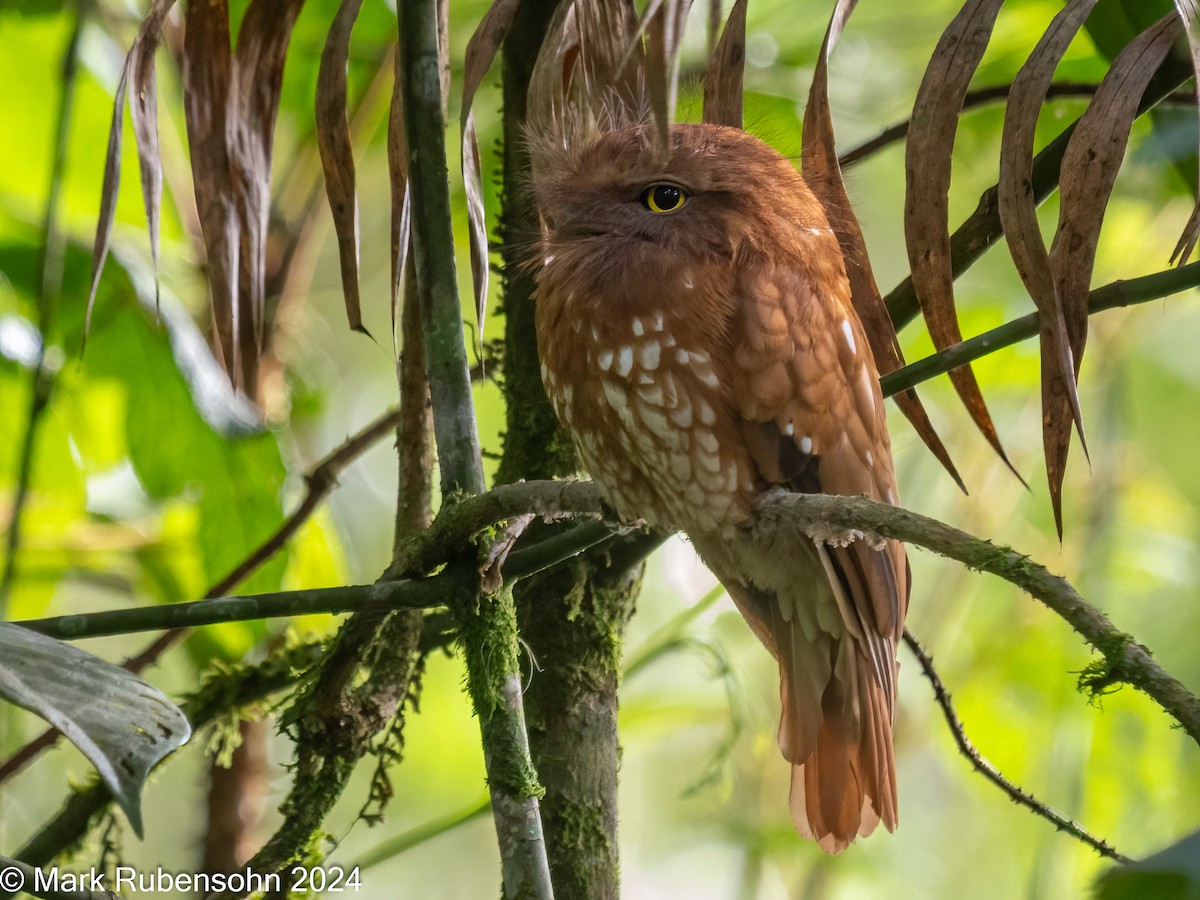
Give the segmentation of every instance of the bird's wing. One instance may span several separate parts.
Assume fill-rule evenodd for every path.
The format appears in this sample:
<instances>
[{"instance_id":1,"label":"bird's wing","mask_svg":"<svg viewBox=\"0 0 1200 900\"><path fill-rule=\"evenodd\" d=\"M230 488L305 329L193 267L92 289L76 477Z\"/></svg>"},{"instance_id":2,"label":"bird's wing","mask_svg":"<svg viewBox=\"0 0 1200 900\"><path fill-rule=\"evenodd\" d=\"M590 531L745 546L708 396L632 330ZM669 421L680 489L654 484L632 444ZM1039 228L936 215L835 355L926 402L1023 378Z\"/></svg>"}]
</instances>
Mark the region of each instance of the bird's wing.
<instances>
[{"instance_id":1,"label":"bird's wing","mask_svg":"<svg viewBox=\"0 0 1200 900\"><path fill-rule=\"evenodd\" d=\"M907 605L909 569L902 545L890 540L882 548L860 539L843 546L815 545L820 568L799 566L797 549L775 537L768 557L773 586L764 592L765 579L730 589L748 619L781 662L781 749L793 765L791 804L795 826L835 853L882 820L890 831L897 822L895 776L891 735L896 693L896 650ZM763 482L796 491L866 496L895 503L896 489L878 375L863 329L851 305L848 286L835 240L823 244L815 234L812 249L788 267L748 244L737 252L737 313L728 334L730 401L749 455ZM841 616L830 620L830 594ZM813 584L822 569L829 584ZM814 634L813 617L822 625Z\"/></svg>"},{"instance_id":2,"label":"bird's wing","mask_svg":"<svg viewBox=\"0 0 1200 900\"><path fill-rule=\"evenodd\" d=\"M895 504L897 494L882 395L868 341L853 307L836 242L831 235L813 235L813 251L805 255L802 266L782 266L748 243L739 248L736 262L738 311L729 333L731 402L751 458L764 482L799 492L862 495ZM899 640L907 604L908 570L902 546L893 540L881 550L862 540L843 548L827 548L856 615L875 635ZM831 247L818 240L827 236Z\"/></svg>"}]
</instances>

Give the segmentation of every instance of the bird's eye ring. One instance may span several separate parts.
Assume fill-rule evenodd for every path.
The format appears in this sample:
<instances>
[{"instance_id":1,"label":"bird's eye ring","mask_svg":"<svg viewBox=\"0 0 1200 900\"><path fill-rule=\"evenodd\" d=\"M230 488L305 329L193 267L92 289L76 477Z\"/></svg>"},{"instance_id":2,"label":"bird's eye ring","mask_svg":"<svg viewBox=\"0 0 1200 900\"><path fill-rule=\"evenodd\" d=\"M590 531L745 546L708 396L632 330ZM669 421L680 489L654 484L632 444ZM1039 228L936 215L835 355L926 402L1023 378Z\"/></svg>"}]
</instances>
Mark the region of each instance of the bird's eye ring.
<instances>
[{"instance_id":1,"label":"bird's eye ring","mask_svg":"<svg viewBox=\"0 0 1200 900\"><path fill-rule=\"evenodd\" d=\"M659 183L647 187L640 195L641 202L650 212L662 214L675 212L683 206L688 199L688 195L683 189L676 185L667 183Z\"/></svg>"}]
</instances>

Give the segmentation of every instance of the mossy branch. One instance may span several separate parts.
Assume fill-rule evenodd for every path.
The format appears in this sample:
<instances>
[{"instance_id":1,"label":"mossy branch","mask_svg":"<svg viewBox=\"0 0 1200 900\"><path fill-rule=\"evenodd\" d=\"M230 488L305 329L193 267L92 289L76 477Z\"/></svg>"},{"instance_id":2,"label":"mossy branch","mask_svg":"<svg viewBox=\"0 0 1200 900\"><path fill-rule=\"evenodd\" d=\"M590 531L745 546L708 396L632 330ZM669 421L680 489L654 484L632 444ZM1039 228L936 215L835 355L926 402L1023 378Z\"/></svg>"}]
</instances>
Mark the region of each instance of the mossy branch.
<instances>
[{"instance_id":1,"label":"mossy branch","mask_svg":"<svg viewBox=\"0 0 1200 900\"><path fill-rule=\"evenodd\" d=\"M1180 723L1190 736L1200 744L1200 699L1160 667L1146 648L1111 623L1105 615L1086 602L1069 582L1014 550L971 535L926 516L865 498L772 491L760 501L759 517L821 539L857 531L902 541L960 562L974 570L991 573L1016 585L1056 613L1104 656L1098 668L1089 669L1084 686L1128 683L1147 694ZM443 511L427 534L430 543L420 550L424 560L450 559L477 533L504 519L531 513L545 517L576 515L600 516L606 511L599 488L589 481L543 481L505 485L478 497L465 498ZM446 574L431 579L410 581L394 587L394 597L414 606L437 595L434 585ZM512 566L522 563L522 550L510 555L505 573L506 581L518 576ZM588 542L595 544L594 523L586 523L575 530L587 533ZM378 585L345 591L383 590ZM559 545L565 554L571 547Z\"/></svg>"}]
</instances>

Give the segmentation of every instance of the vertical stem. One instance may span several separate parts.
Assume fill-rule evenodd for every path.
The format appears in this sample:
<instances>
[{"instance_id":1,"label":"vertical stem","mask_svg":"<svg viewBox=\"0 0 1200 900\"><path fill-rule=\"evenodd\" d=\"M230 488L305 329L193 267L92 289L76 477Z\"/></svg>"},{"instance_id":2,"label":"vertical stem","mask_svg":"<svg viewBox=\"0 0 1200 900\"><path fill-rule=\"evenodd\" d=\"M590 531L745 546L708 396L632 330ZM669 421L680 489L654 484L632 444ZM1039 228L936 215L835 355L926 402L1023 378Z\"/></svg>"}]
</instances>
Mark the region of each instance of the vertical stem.
<instances>
[{"instance_id":1,"label":"vertical stem","mask_svg":"<svg viewBox=\"0 0 1200 900\"><path fill-rule=\"evenodd\" d=\"M422 318L426 363L433 406L434 429L444 498L457 492L480 493L485 487L473 405L457 282L449 190L438 42L438 10L434 0L407 0L399 5L404 76L404 113L412 191L413 249Z\"/></svg>"},{"instance_id":2,"label":"vertical stem","mask_svg":"<svg viewBox=\"0 0 1200 900\"><path fill-rule=\"evenodd\" d=\"M413 253L420 304L425 353L433 410L433 427L440 468L443 502L451 502L456 492L480 493L485 487L475 421L455 265L446 157L441 58L439 51L440 9L436 0L405 0L399 7L404 79L404 112L412 196ZM502 863L504 898L553 899L538 799L542 792L531 762L523 710L515 609L510 591L465 596L455 613L468 674L468 688L479 717L490 792ZM476 560L464 559L455 564L478 569Z\"/></svg>"},{"instance_id":3,"label":"vertical stem","mask_svg":"<svg viewBox=\"0 0 1200 900\"><path fill-rule=\"evenodd\" d=\"M640 583L640 556L631 557L614 546L522 581L515 587L520 631L543 669L530 682L525 699L532 756L547 791L542 806L550 873L560 896L613 900L620 894L617 800L619 753L617 698L624 631ZM498 478L504 482L569 475L576 469L573 448L558 424L541 384L534 316L533 275L522 262L538 235L536 210L529 186L529 162L524 133L527 91L532 69L558 0L526 0L519 7L503 47L503 97L504 119L502 240L505 326L504 382L508 425ZM555 526L536 526L529 535L549 533Z\"/></svg>"}]
</instances>

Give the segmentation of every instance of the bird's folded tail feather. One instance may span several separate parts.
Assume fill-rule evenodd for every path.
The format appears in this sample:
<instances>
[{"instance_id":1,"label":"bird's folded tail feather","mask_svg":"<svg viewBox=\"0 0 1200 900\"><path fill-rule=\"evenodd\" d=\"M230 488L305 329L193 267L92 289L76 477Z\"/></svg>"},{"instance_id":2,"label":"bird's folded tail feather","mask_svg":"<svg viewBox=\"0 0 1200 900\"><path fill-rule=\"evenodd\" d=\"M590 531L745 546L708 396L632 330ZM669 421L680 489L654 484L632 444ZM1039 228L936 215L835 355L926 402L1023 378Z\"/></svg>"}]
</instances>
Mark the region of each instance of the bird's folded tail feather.
<instances>
[{"instance_id":1,"label":"bird's folded tail feather","mask_svg":"<svg viewBox=\"0 0 1200 900\"><path fill-rule=\"evenodd\" d=\"M758 590L733 583L730 593L754 631L780 663L782 713L778 738L782 754L792 765L790 805L794 825L801 834L816 841L827 853L839 853L859 835L868 836L880 822L891 832L897 825L897 797L892 735L894 699L877 675L872 650L860 645L861 641L847 634L813 633L813 621L781 612L782 603ZM885 653L891 665L894 654Z\"/></svg>"}]
</instances>

